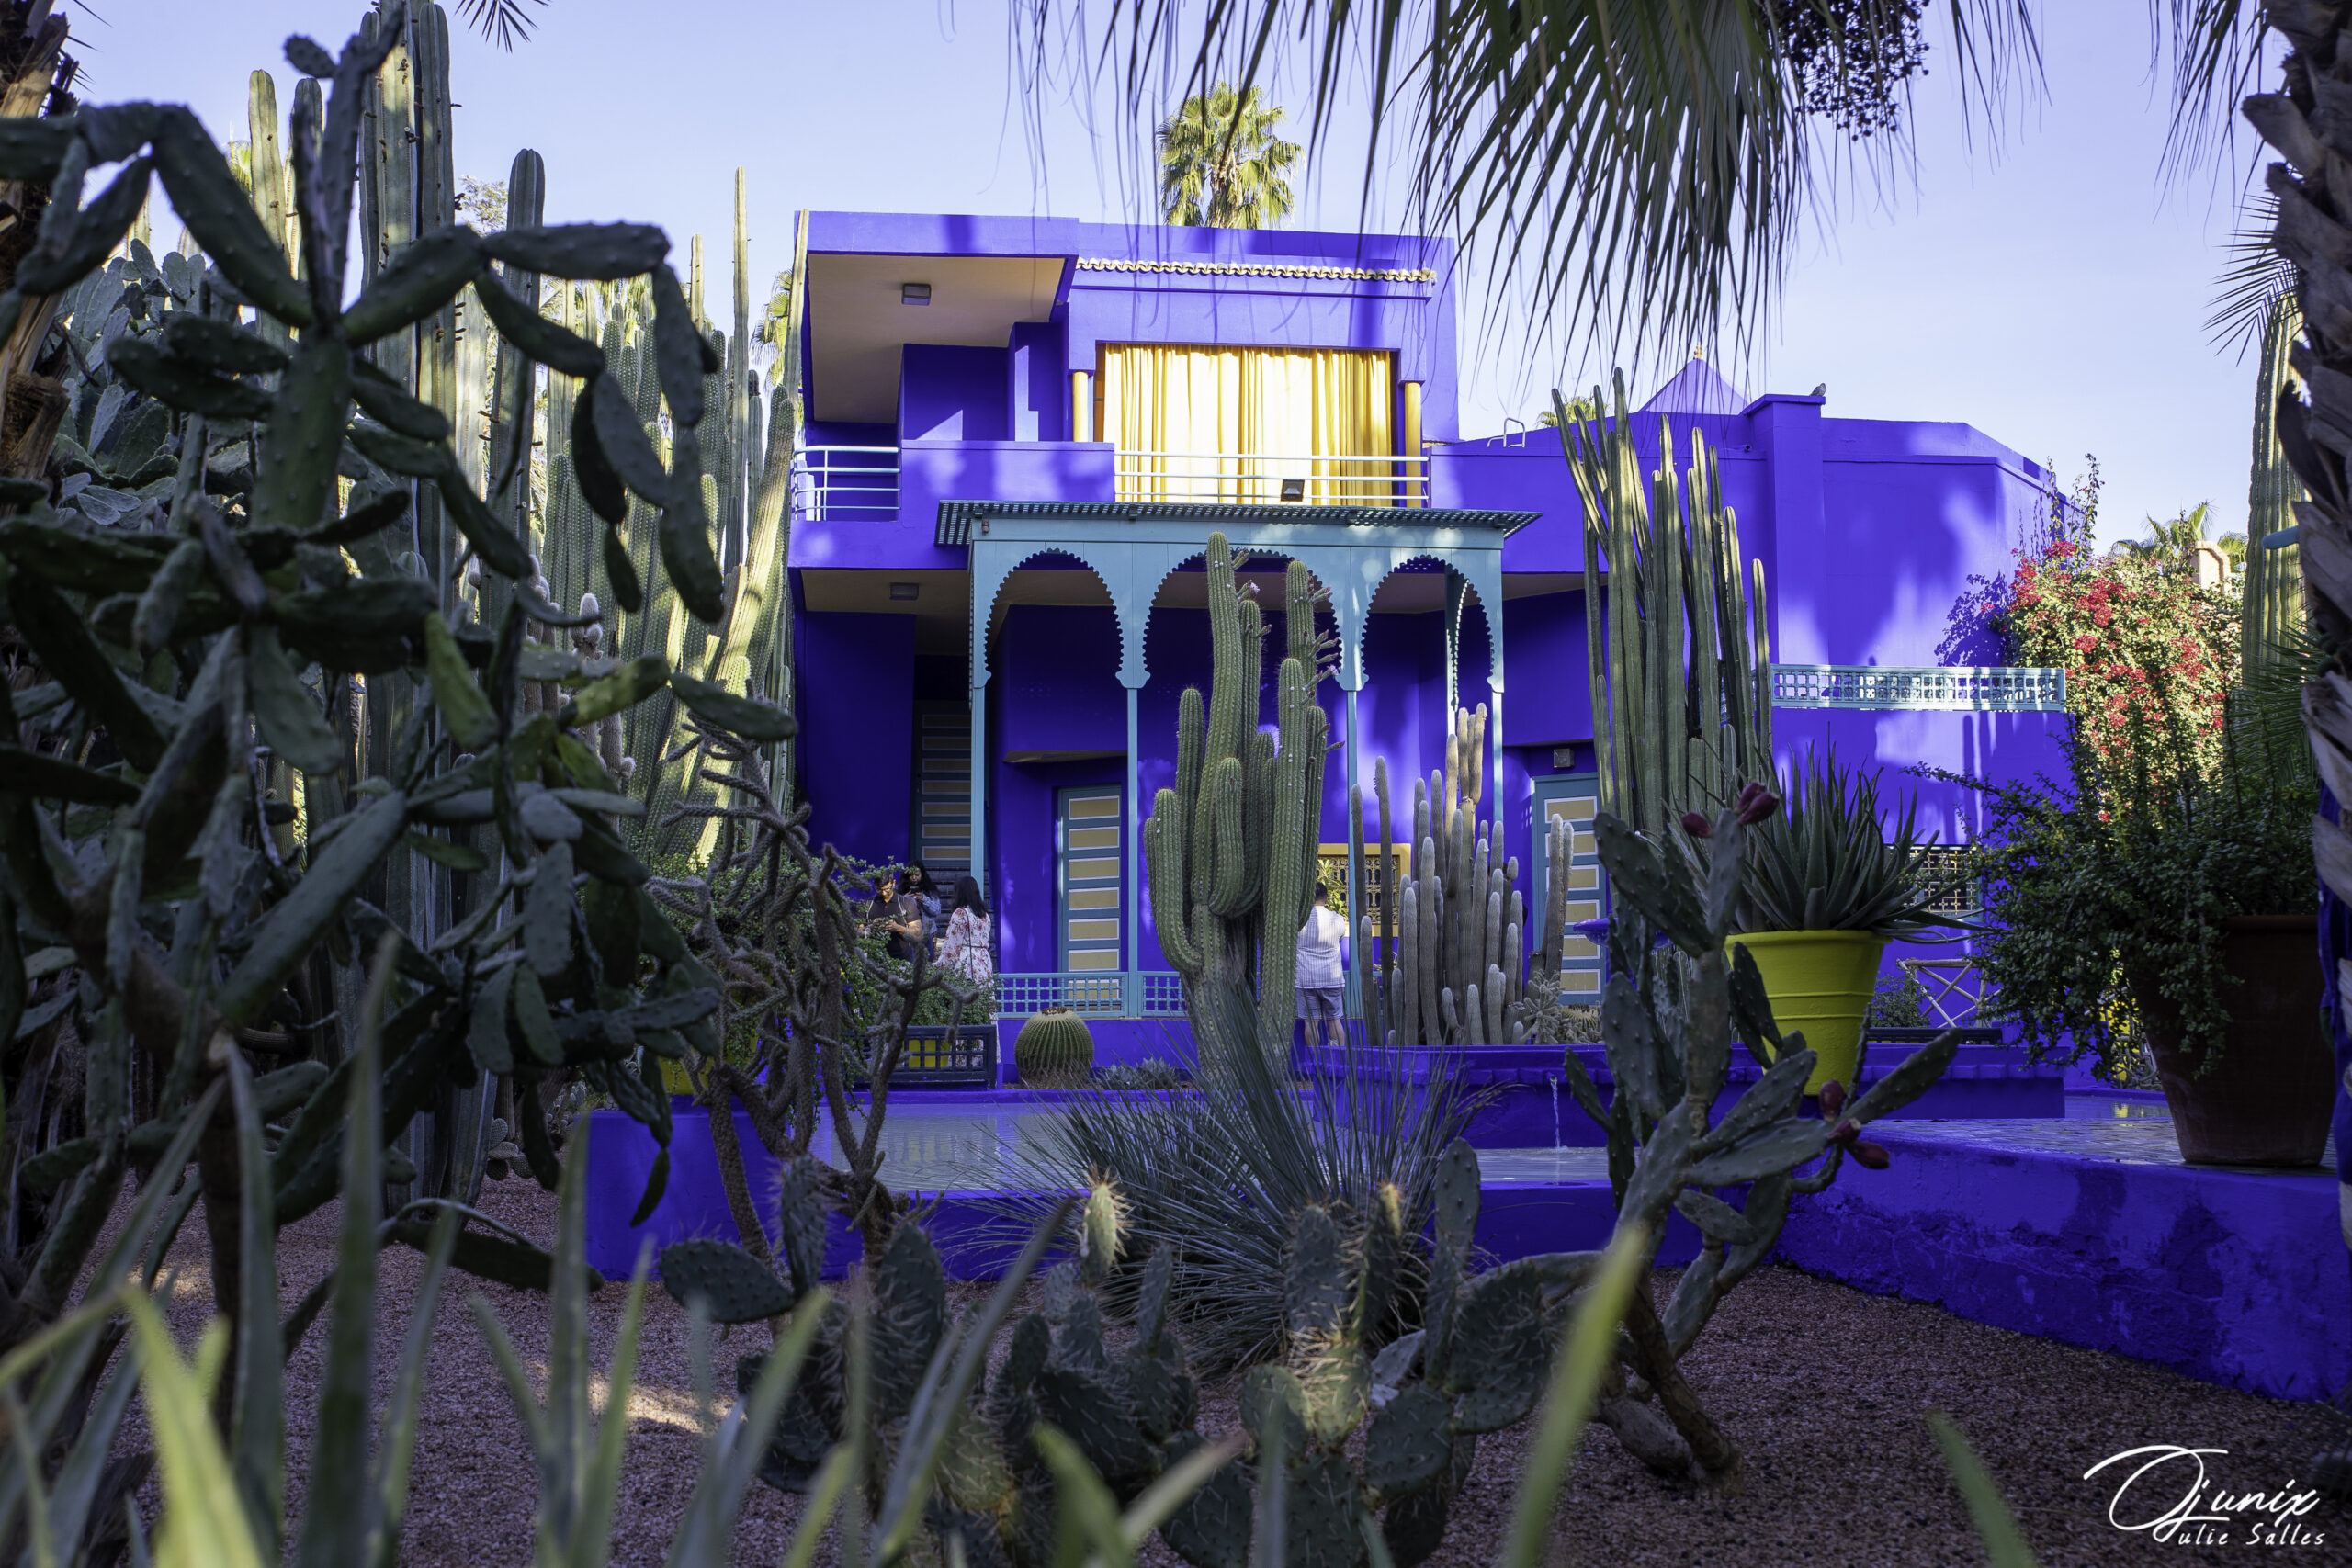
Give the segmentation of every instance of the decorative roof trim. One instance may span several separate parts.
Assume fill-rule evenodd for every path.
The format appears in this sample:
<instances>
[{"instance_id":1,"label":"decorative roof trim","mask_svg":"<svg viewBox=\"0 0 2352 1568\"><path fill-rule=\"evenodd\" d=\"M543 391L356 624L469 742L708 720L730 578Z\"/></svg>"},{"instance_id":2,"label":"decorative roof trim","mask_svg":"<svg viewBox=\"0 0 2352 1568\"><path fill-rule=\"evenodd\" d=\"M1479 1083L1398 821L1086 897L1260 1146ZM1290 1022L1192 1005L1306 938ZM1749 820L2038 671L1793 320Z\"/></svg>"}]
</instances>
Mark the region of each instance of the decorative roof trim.
<instances>
[{"instance_id":1,"label":"decorative roof trim","mask_svg":"<svg viewBox=\"0 0 2352 1568\"><path fill-rule=\"evenodd\" d=\"M1433 283L1437 277L1433 268L1363 268L1247 263L1202 263L1146 261L1080 256L1076 261L1077 269L1090 271L1275 277L1287 278L1417 283Z\"/></svg>"},{"instance_id":2,"label":"decorative roof trim","mask_svg":"<svg viewBox=\"0 0 2352 1568\"><path fill-rule=\"evenodd\" d=\"M934 541L940 547L957 547L970 544L975 519L1096 522L1109 526L1138 523L1193 522L1210 524L1327 524L1345 526L1493 531L1507 536L1535 522L1541 514L1535 512L1476 509L1213 503L1206 502L941 501L938 505Z\"/></svg>"}]
</instances>

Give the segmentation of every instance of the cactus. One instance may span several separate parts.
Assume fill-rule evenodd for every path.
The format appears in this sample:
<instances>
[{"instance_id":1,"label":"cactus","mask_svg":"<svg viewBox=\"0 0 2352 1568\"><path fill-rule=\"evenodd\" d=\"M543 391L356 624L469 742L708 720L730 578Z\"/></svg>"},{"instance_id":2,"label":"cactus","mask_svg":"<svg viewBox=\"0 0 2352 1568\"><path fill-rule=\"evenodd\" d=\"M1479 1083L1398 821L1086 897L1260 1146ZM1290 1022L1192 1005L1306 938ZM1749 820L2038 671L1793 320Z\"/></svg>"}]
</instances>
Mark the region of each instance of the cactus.
<instances>
[{"instance_id":1,"label":"cactus","mask_svg":"<svg viewBox=\"0 0 2352 1568\"><path fill-rule=\"evenodd\" d=\"M2299 546L2288 540L2274 547L2265 541L2296 525L2295 505L2306 493L2288 462L2278 434L2278 402L2282 394L2291 396L2294 383L2288 355L2301 327L2295 294L2283 291L2269 311L2262 339L2262 356L2256 382L2246 549L2242 587L2242 680L2249 686L2258 683L2264 671L2284 666L2301 667L2294 651L2307 637Z\"/></svg>"},{"instance_id":2,"label":"cactus","mask_svg":"<svg viewBox=\"0 0 2352 1568\"><path fill-rule=\"evenodd\" d=\"M1725 954L1741 896L1747 835L1779 803L1753 783L1712 818L1653 838L1606 810L1595 818L1599 852L1616 895L1609 938L1610 976L1601 1019L1613 1095L1605 1103L1576 1053L1565 1056L1566 1085L1583 1111L1606 1131L1619 1241L1637 1244L1645 1279L1670 1211L1696 1226L1702 1243L1661 1314L1644 1285L1634 1291L1620 1368L1605 1385L1599 1416L1636 1457L1665 1474L1693 1472L1727 1494L1744 1485L1740 1450L1707 1412L1679 1370L1726 1293L1772 1252L1793 1195L1824 1191L1849 1156L1866 1167L1883 1168L1888 1151L1860 1138L1866 1124L1911 1102L1940 1076L1957 1050L1957 1032L1946 1032L1855 1098L1835 1080L1822 1086L1815 1116L1806 1114L1804 1089L1816 1059L1800 1034L1779 1032L1754 961L1743 947ZM1725 1084L1736 1033L1764 1071L1718 1121L1713 1111ZM1458 1321L1465 1343L1476 1341L1467 1314ZM1736 1209L1724 1194L1744 1186L1745 1199Z\"/></svg>"},{"instance_id":3,"label":"cactus","mask_svg":"<svg viewBox=\"0 0 2352 1568\"><path fill-rule=\"evenodd\" d=\"M1313 1203L1296 1211L1283 1266L1287 1354L1245 1375L1239 1406L1257 1450L1257 1486L1280 1469L1285 1531L1282 1562L1318 1568L1350 1568L1364 1560L1364 1530L1375 1527L1394 1568L1413 1568L1437 1550L1479 1436L1519 1422L1544 1391L1560 1303L1596 1278L1601 1254L1554 1254L1470 1275L1481 1181L1476 1152L1457 1139L1442 1157L1431 1252L1417 1264L1398 1190L1384 1187L1363 1213ZM1074 1257L1046 1277L1036 1311L1014 1325L994 1381L969 1408L928 1415L953 1432L926 1513L941 1540L960 1533L964 1560L1039 1568L1055 1560L1053 1535L1036 1529L1051 1430L1065 1437L1119 1499L1132 1498L1199 1448L1197 1390L1170 1319L1174 1255L1161 1247L1137 1264L1125 1260L1125 1214L1117 1192L1097 1179L1076 1213ZM867 1253L867 1418L888 1430L915 1417L923 1370L942 1365L946 1283L937 1250L920 1226L905 1224ZM787 1490L810 1490L829 1452L853 1430L853 1314L828 1301L806 1374L778 1426L762 1477ZM674 1297L721 1323L776 1318L816 1287L811 1276L786 1281L748 1252L719 1242L684 1241L662 1252L662 1278ZM1161 1539L1196 1568L1248 1568L1255 1505L1250 1474L1227 1467L1164 1518ZM814 1165L804 1158L788 1166L781 1222L787 1232L821 1232ZM1101 1290L1122 1277L1132 1291L1134 1337L1120 1349L1106 1342ZM1376 1347L1396 1299L1424 1275L1423 1329ZM738 1385L748 1393L767 1366L763 1355L739 1361ZM984 1325L961 1352L987 1356L993 1325ZM865 1484L879 1503L882 1477L869 1471Z\"/></svg>"},{"instance_id":4,"label":"cactus","mask_svg":"<svg viewBox=\"0 0 2352 1568\"><path fill-rule=\"evenodd\" d=\"M1163 1250L1130 1269L1137 1280L1134 1337L1116 1351L1106 1343L1099 1290L1120 1262L1123 1235L1116 1194L1096 1183L1077 1216L1077 1258L1047 1274L1035 1310L1017 1322L992 1385L972 1385L969 1405L918 1408L927 1370L939 1365L950 1328L945 1272L936 1247L920 1225L901 1224L867 1251L865 1386L851 1386L853 1313L827 1301L810 1359L778 1425L761 1477L787 1491L809 1489L828 1454L858 1429L851 1417L862 1398L866 1421L891 1431L925 1417L954 1433L928 1490L927 1525L939 1538L960 1534L965 1559L1040 1568L1054 1561L1052 1532L1036 1530L1035 1510L1049 1485L1047 1462L1034 1435L1042 1422L1068 1438L1117 1496L1131 1498L1203 1442L1194 1429L1198 1393L1166 1312L1174 1258ZM797 1262L789 1282L743 1248L697 1240L673 1245L661 1255L664 1287L721 1324L775 1318L818 1288L809 1264ZM780 1220L786 1234L822 1235L823 1211L814 1165L804 1157L787 1166ZM874 1506L883 1504L889 1457L886 1444L871 1446L862 1481ZM965 1326L960 1355L978 1370L1001 1317ZM766 1356L753 1354L738 1362L738 1385L748 1394L766 1368ZM1201 1508L1198 1497L1163 1528L1171 1544L1179 1542ZM1228 1471L1202 1495L1230 1505L1238 1480Z\"/></svg>"},{"instance_id":5,"label":"cactus","mask_svg":"<svg viewBox=\"0 0 2352 1568\"><path fill-rule=\"evenodd\" d=\"M1014 1054L1017 1076L1023 1086L1069 1088L1086 1082L1093 1063L1093 1044L1088 1025L1077 1013L1066 1009L1044 1010L1024 1022L1015 1038Z\"/></svg>"},{"instance_id":6,"label":"cactus","mask_svg":"<svg viewBox=\"0 0 2352 1568\"><path fill-rule=\"evenodd\" d=\"M1589 608L1599 608L1590 585L1606 584L1606 633L1587 637L1600 806L1646 834L1658 835L1685 810L1707 812L1732 799L1744 783L1771 778L1771 675L1763 566L1756 560L1746 594L1736 518L1723 500L1717 456L1694 428L1689 468L1678 475L1672 427L1661 419L1661 457L1645 487L1622 375L1616 380L1612 420L1578 419L1555 391L1555 409L1585 518L1585 574ZM1606 407L1597 388L1590 407Z\"/></svg>"},{"instance_id":7,"label":"cactus","mask_svg":"<svg viewBox=\"0 0 2352 1568\"><path fill-rule=\"evenodd\" d=\"M1205 706L1198 688L1188 688L1180 700L1177 784L1158 793L1143 839L1161 950L1183 980L1193 1028L1207 1062L1243 1044L1222 1037L1217 1010L1202 1006L1203 996L1235 985L1255 998L1261 1048L1276 1052L1289 1037L1295 1002L1295 937L1309 913L1319 839L1321 790L1329 720L1316 700L1323 666L1315 586L1302 563L1291 562L1284 585L1288 649L1280 669L1277 733L1270 738L1255 727L1261 689L1263 622L1256 601L1240 596L1234 580L1238 563L1223 533L1211 533L1205 548L1214 680Z\"/></svg>"},{"instance_id":8,"label":"cactus","mask_svg":"<svg viewBox=\"0 0 2352 1568\"><path fill-rule=\"evenodd\" d=\"M1362 1561L1363 1521L1378 1519L1382 1542L1396 1568L1411 1568L1436 1551L1478 1436L1515 1424L1532 1410L1544 1391L1554 1339L1550 1315L1556 1303L1592 1277L1599 1253L1537 1256L1473 1277L1469 1261L1479 1206L1480 1173L1475 1150L1457 1138L1440 1159L1435 1222L1428 1258L1415 1262L1399 1190L1385 1185L1363 1215L1338 1205L1309 1204L1295 1212L1283 1267L1286 1358L1254 1369L1243 1380L1240 1412L1260 1444L1259 1484L1278 1450L1286 1483L1287 1561L1343 1568ZM1213 1485L1170 1520L1164 1534L1171 1547L1199 1568L1239 1568L1247 1562L1249 1489L1238 1474L1220 1489ZM1420 1329L1382 1346L1374 1345L1412 1275L1426 1277ZM1361 1435L1360 1463L1347 1457Z\"/></svg>"},{"instance_id":9,"label":"cactus","mask_svg":"<svg viewBox=\"0 0 2352 1568\"><path fill-rule=\"evenodd\" d=\"M76 422L53 456L141 485L118 516L52 505L48 483L13 485L0 500L0 596L42 701L22 703L0 683L0 730L16 754L0 813L0 1034L22 1043L0 1085L16 1105L73 1029L87 1065L78 1137L52 1118L23 1129L19 1153L64 1184L25 1219L0 1346L37 1359L94 1267L121 1281L136 1265L96 1251L132 1168L181 1170L201 1134L214 1304L232 1323L221 1410L233 1415L253 1519L277 1536L270 1488L281 1338L271 1235L341 1196L352 1235L337 1271L336 1343L370 1292L375 1249L390 1237L423 1241L431 1216L405 1207L379 1224L379 1187L461 1197L504 1121L535 1175L552 1185L558 1170L539 1091L564 1076L610 1097L667 1147L670 1103L655 1090L662 1058L716 1055L719 983L668 927L615 825L629 810L593 750L594 728L667 685L659 662L602 670L525 639L525 621L568 619L536 597L526 542L458 479L464 457L443 415L385 369L497 259L514 271L661 276L666 238L634 225L520 229L486 240L439 217L401 251L343 253L365 97L379 115L367 163L386 141L384 69L403 28L397 3L335 57L300 37L287 50L310 84L296 92L291 132L304 278L191 110L155 104L19 127L14 167L56 195L17 273L24 288L76 301L64 330L94 351L58 412ZM447 613L447 575L406 531L415 480L516 603L480 632ZM513 1284L545 1288L547 1257L511 1236L456 1237L457 1266ZM155 258L129 235L157 176L204 254ZM786 716L739 697L716 706L682 675L706 734L788 733ZM354 708L355 677L378 699L407 667L429 671L431 699L362 728ZM329 1402L364 1410L374 1361L364 1342L336 1363ZM377 1495L353 1471L364 1436L311 1473L323 1496ZM449 865L474 880L470 906L440 906ZM306 1562L378 1554L306 1541ZM19 928L52 950L28 975ZM581 363L573 348L544 338L525 352ZM413 38L428 42L447 28L428 6ZM511 1086L514 1116L491 1114L497 1082ZM292 1076L254 1080L249 1051ZM657 1158L643 1202L658 1202L668 1167ZM80 171L115 168L85 202ZM386 182L373 172L372 215L384 223ZM25 1363L37 1382L81 1372ZM141 1182L159 1206L172 1183Z\"/></svg>"},{"instance_id":10,"label":"cactus","mask_svg":"<svg viewBox=\"0 0 2352 1568\"><path fill-rule=\"evenodd\" d=\"M1442 771L1413 785L1414 873L1401 877L1377 924L1369 911L1360 913L1357 952L1369 955L1362 1004L1373 1039L1393 1047L1515 1043L1526 1037L1522 937L1525 922L1517 859L1497 860L1502 825L1479 821L1487 709L1453 713ZM1381 839L1377 865L1395 865L1385 761L1374 762ZM1351 793L1350 825L1352 859L1365 861L1361 790Z\"/></svg>"}]
</instances>

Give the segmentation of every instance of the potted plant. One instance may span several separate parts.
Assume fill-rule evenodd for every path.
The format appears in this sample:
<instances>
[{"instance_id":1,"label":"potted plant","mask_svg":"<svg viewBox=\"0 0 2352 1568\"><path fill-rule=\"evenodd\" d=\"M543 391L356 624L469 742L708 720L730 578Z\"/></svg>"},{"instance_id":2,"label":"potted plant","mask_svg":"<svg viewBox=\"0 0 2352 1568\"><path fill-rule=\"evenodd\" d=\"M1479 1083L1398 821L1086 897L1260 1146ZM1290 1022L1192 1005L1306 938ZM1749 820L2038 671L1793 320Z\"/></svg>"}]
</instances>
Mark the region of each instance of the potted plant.
<instances>
[{"instance_id":1,"label":"potted plant","mask_svg":"<svg viewBox=\"0 0 2352 1568\"><path fill-rule=\"evenodd\" d=\"M1889 941L1948 940L1934 933L1974 930L1968 923L1934 910L1947 880L1929 872L1916 821L1916 797L1899 798L1890 822L1882 819L1876 773L1843 769L1832 752L1817 760L1809 752L1804 768L1788 785L1781 810L1761 820L1751 832L1736 932L1730 942L1754 958L1781 1029L1801 1030L1818 1060L1805 1088L1812 1094L1826 1082L1855 1083L1864 1021L1875 993L1883 950Z\"/></svg>"},{"instance_id":2,"label":"potted plant","mask_svg":"<svg viewBox=\"0 0 2352 1568\"><path fill-rule=\"evenodd\" d=\"M1992 827L1980 849L1990 933L1976 954L1997 1015L2017 1023L2034 1055L2071 1061L2092 1052L2110 1069L2144 1043L2154 1062L2184 1158L2196 1163L2304 1167L2321 1160L2333 1101L2333 1064L2323 1023L2310 830L2315 795L2240 764L2140 789L2077 747L2075 791L2068 797L2045 785L1986 788Z\"/></svg>"}]
</instances>

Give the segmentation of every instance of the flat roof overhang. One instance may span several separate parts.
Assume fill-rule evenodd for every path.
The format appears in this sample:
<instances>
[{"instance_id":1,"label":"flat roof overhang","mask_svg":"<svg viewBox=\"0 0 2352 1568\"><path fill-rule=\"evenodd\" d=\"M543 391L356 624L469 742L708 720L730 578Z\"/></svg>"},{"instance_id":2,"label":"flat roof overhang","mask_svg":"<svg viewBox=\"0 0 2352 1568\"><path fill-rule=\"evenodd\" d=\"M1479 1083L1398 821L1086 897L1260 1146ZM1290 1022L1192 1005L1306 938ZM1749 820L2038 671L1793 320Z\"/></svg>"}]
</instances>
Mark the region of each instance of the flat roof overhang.
<instances>
[{"instance_id":1,"label":"flat roof overhang","mask_svg":"<svg viewBox=\"0 0 2352 1568\"><path fill-rule=\"evenodd\" d=\"M1047 321L1066 291L1072 258L1060 255L1033 256L813 253L808 256L810 417L826 422L893 424L898 420L902 350L910 344L1003 348L1017 323ZM929 286L929 304L905 304L901 290L910 282Z\"/></svg>"}]
</instances>

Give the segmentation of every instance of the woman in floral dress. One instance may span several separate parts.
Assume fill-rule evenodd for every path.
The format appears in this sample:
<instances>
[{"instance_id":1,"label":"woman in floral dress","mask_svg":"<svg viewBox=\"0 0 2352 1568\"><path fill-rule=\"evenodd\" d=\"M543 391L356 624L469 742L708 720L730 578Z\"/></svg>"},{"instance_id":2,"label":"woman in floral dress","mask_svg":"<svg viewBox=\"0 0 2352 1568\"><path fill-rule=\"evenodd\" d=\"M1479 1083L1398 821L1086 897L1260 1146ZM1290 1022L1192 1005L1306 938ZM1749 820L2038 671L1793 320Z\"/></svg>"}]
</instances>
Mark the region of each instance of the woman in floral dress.
<instances>
[{"instance_id":1,"label":"woman in floral dress","mask_svg":"<svg viewBox=\"0 0 2352 1568\"><path fill-rule=\"evenodd\" d=\"M970 985L984 987L992 987L994 977L990 916L977 879L967 874L956 883L951 908L945 919L938 957L939 964Z\"/></svg>"}]
</instances>

